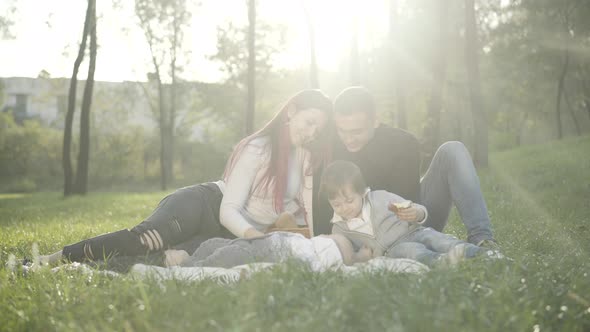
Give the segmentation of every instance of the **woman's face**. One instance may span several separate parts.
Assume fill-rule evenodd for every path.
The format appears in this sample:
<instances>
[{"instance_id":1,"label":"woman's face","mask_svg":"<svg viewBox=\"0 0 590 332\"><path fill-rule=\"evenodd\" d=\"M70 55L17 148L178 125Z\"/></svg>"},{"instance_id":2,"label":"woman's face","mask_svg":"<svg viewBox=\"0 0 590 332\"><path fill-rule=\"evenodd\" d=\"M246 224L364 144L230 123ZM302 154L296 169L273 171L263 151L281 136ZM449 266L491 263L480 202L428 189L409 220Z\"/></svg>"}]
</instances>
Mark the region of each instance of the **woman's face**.
<instances>
[{"instance_id":1,"label":"woman's face","mask_svg":"<svg viewBox=\"0 0 590 332\"><path fill-rule=\"evenodd\" d=\"M291 141L294 146L300 147L310 143L318 137L321 130L326 126L328 119L325 111L313 108L310 108L297 111L289 112L289 132Z\"/></svg>"}]
</instances>

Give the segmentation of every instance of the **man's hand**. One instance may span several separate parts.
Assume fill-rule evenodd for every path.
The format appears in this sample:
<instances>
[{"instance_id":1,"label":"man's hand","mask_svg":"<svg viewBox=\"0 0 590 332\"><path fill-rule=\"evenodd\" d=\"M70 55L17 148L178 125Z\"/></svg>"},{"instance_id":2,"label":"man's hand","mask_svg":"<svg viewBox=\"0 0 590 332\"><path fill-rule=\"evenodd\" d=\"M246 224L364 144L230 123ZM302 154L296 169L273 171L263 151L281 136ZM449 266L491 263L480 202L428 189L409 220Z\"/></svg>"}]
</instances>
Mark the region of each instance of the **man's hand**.
<instances>
[{"instance_id":1,"label":"man's hand","mask_svg":"<svg viewBox=\"0 0 590 332\"><path fill-rule=\"evenodd\" d=\"M391 202L388 206L389 210L395 213L401 220L411 222L418 222L424 220L424 210L417 208L415 204L410 201L406 201L397 203Z\"/></svg>"}]
</instances>

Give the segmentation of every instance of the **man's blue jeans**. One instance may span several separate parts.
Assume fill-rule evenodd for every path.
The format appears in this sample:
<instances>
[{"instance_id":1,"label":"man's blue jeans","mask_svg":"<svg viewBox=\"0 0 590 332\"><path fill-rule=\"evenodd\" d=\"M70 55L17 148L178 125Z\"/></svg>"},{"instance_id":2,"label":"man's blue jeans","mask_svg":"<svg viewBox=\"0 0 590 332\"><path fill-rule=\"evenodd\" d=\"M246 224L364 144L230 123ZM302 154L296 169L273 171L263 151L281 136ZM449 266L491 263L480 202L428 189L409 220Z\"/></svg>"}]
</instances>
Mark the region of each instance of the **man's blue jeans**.
<instances>
[{"instance_id":1,"label":"man's blue jeans","mask_svg":"<svg viewBox=\"0 0 590 332\"><path fill-rule=\"evenodd\" d=\"M487 208L481 191L478 177L470 155L464 144L455 140L442 144L436 152L427 171L421 180L420 194L421 202L428 210L428 217L424 224L425 227L431 227L441 233L447 223L452 204L456 206L460 216L467 230L468 242L477 244L484 240L493 239L492 230Z\"/></svg>"}]
</instances>

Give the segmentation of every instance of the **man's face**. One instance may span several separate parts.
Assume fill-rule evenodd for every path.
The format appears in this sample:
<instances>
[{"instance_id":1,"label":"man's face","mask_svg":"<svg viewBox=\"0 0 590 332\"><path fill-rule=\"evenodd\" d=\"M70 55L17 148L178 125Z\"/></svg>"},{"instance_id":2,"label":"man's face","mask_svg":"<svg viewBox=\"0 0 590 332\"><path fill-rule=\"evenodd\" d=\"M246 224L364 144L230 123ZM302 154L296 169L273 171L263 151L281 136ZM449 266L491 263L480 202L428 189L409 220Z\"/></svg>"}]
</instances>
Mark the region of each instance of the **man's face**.
<instances>
[{"instance_id":1,"label":"man's face","mask_svg":"<svg viewBox=\"0 0 590 332\"><path fill-rule=\"evenodd\" d=\"M356 152L360 150L373 138L375 129L377 125L377 122L374 116L371 116L364 112L355 112L350 114L341 114L335 113L334 118L335 124L337 128L337 132L339 137L342 142L350 152Z\"/></svg>"}]
</instances>

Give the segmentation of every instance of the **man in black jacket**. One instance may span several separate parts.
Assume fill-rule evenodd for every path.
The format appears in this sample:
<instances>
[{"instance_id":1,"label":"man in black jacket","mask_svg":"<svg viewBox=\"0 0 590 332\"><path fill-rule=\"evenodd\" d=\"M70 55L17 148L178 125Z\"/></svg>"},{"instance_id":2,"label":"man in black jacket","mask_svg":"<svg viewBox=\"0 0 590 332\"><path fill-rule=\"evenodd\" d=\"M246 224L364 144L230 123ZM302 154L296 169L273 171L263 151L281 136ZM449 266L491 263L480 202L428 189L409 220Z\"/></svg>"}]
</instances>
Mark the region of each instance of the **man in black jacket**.
<instances>
[{"instance_id":1,"label":"man in black jacket","mask_svg":"<svg viewBox=\"0 0 590 332\"><path fill-rule=\"evenodd\" d=\"M452 204L456 206L467 229L468 241L477 245L494 248L498 247L493 237L487 209L472 160L465 146L459 142L447 142L440 146L424 176L420 180L420 149L418 140L410 133L401 129L389 127L378 123L373 97L369 91L362 87L349 87L341 92L336 98L334 104L334 117L337 133L332 146L333 160L345 160L353 162L359 166L371 190L386 190L423 205L428 209L428 216L424 225L442 232L447 222ZM317 194L321 172L314 174L314 200L313 205L314 235L331 233L331 220L333 213L328 202Z\"/></svg>"}]
</instances>

